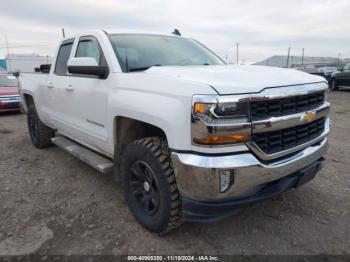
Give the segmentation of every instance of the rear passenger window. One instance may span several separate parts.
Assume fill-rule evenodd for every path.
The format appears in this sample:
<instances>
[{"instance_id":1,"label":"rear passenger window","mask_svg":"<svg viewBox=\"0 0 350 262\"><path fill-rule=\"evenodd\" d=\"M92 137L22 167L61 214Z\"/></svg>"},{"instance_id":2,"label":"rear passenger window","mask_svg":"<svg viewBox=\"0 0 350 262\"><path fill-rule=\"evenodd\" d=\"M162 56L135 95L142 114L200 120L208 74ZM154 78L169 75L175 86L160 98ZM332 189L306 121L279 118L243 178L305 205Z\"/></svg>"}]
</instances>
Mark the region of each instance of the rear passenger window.
<instances>
[{"instance_id":1,"label":"rear passenger window","mask_svg":"<svg viewBox=\"0 0 350 262\"><path fill-rule=\"evenodd\" d=\"M95 59L98 65L106 65L105 59L99 44L96 38L87 36L89 37L82 37L79 42L76 53L75 57L91 57Z\"/></svg>"},{"instance_id":2,"label":"rear passenger window","mask_svg":"<svg viewBox=\"0 0 350 262\"><path fill-rule=\"evenodd\" d=\"M59 75L66 75L67 73L67 65L70 54L72 48L73 42L68 42L70 43L63 43L60 48L58 53L55 68L55 73Z\"/></svg>"}]
</instances>

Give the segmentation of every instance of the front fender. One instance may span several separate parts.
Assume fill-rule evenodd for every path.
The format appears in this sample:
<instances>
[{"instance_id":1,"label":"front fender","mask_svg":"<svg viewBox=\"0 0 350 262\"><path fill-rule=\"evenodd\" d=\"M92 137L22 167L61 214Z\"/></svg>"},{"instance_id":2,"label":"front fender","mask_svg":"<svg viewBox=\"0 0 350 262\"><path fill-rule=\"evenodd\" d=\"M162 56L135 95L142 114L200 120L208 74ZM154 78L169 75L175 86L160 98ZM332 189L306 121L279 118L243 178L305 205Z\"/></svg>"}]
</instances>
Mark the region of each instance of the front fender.
<instances>
[{"instance_id":1,"label":"front fender","mask_svg":"<svg viewBox=\"0 0 350 262\"><path fill-rule=\"evenodd\" d=\"M137 90L120 89L109 97L109 103L109 114L112 119L117 116L122 116L148 123L162 129L166 135L169 147L175 149L179 149L188 147L190 143L190 120L191 98L186 96L176 95L169 96L169 95L153 92L141 92ZM110 137L113 137L113 128L110 128Z\"/></svg>"}]
</instances>

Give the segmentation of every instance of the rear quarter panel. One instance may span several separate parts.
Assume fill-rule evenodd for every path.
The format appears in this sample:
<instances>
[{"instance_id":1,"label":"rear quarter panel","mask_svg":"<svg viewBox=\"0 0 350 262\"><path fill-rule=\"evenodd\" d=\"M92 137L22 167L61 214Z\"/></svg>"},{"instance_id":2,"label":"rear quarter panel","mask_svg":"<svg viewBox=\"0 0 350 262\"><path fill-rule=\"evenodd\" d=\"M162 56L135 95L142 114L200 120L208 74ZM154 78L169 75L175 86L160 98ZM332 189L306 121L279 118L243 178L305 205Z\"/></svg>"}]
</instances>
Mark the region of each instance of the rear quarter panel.
<instances>
[{"instance_id":1,"label":"rear quarter panel","mask_svg":"<svg viewBox=\"0 0 350 262\"><path fill-rule=\"evenodd\" d=\"M28 106L25 99L25 95L29 95L32 96L38 113L40 118L42 121L47 118L46 117L44 113L43 115L43 111L41 106L42 104L42 100L44 99L43 88L46 88L47 82L49 75L50 74L36 73L22 73L19 78L20 88L20 93L22 101L24 111L27 112L28 108Z\"/></svg>"}]
</instances>

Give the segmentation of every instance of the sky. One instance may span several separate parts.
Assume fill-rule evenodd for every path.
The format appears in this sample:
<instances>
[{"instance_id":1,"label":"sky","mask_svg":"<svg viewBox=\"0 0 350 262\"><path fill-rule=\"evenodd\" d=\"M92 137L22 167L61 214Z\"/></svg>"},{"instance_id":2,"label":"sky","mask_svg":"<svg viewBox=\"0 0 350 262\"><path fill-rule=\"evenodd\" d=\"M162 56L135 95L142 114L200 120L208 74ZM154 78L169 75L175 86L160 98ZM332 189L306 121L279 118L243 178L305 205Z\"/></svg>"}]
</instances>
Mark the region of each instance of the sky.
<instances>
[{"instance_id":1,"label":"sky","mask_svg":"<svg viewBox=\"0 0 350 262\"><path fill-rule=\"evenodd\" d=\"M236 61L236 43L239 43L239 63L253 63L274 55L286 55L289 46L291 49L291 55L301 55L303 47L307 56L337 57L339 52L342 58L350 58L350 0L173 0L62 0L58 1L44 0L0 0L0 58L4 57L7 53L5 37L7 38L10 54L32 53L52 56L62 36L61 28L65 28L66 35L97 29L103 29L109 32L130 32L145 31L161 33L169 33L177 27L184 36L193 38L203 43L222 57L232 61Z\"/></svg>"}]
</instances>

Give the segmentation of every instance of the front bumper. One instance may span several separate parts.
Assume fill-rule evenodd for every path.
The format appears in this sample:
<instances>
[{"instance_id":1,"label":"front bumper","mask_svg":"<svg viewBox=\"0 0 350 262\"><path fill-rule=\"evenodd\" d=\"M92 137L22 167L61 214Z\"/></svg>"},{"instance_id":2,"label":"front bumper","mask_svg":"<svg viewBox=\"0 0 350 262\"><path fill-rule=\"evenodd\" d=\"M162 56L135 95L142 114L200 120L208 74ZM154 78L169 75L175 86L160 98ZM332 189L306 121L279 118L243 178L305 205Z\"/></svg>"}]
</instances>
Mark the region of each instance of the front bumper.
<instances>
[{"instance_id":1,"label":"front bumper","mask_svg":"<svg viewBox=\"0 0 350 262\"><path fill-rule=\"evenodd\" d=\"M239 205L258 201L279 194L292 187L296 186L305 173L305 168L315 165L321 167L321 161L328 147L327 136L330 130L330 120L326 119L325 130L321 136L308 144L304 144L305 148L285 156L269 160L265 160L261 158L253 151L238 152L227 155L211 155L174 152L171 155L177 184L180 193L183 199L183 207L185 220L190 221L211 221L231 213L236 210ZM220 192L220 177L219 173L224 170L233 173L233 182L226 191ZM199 210L207 210L203 213L197 211ZM316 173L320 168L317 168Z\"/></svg>"},{"instance_id":2,"label":"front bumper","mask_svg":"<svg viewBox=\"0 0 350 262\"><path fill-rule=\"evenodd\" d=\"M182 198L184 220L187 222L200 223L209 223L214 222L236 213L242 206L264 200L278 195L294 187L298 187L313 179L318 171L323 167L324 160L321 158L312 164L292 174L275 181L266 184L256 192L243 198L235 198L226 200L206 201L200 201L187 198Z\"/></svg>"},{"instance_id":3,"label":"front bumper","mask_svg":"<svg viewBox=\"0 0 350 262\"><path fill-rule=\"evenodd\" d=\"M20 101L18 100L14 101L9 101L3 102L5 101L0 101L0 112L17 112L21 110Z\"/></svg>"},{"instance_id":4,"label":"front bumper","mask_svg":"<svg viewBox=\"0 0 350 262\"><path fill-rule=\"evenodd\" d=\"M199 200L208 200L227 199L235 197L244 197L257 191L264 184L277 180L294 173L308 166L323 157L328 147L327 138L324 139L292 155L270 161L269 162L260 160L252 153L248 151L241 153L220 156L214 155L202 155L172 152L172 160L177 184L181 195L188 198ZM219 172L223 170L231 170L234 174L234 182L225 192L221 193L220 191Z\"/></svg>"}]
</instances>

